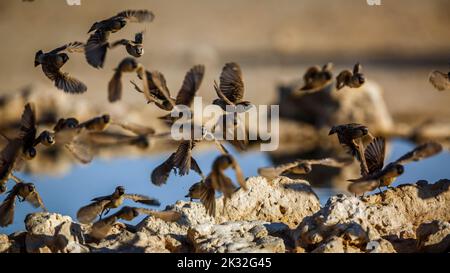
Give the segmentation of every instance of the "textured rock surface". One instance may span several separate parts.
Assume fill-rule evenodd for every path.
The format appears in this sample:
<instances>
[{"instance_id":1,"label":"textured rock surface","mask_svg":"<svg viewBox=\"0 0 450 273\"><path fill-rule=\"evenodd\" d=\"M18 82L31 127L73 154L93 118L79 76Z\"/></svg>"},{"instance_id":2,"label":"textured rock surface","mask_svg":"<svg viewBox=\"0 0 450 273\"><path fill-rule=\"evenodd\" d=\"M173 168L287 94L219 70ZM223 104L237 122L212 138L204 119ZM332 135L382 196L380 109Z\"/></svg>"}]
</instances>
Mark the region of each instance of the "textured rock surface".
<instances>
[{"instance_id":1,"label":"textured rock surface","mask_svg":"<svg viewBox=\"0 0 450 273\"><path fill-rule=\"evenodd\" d=\"M253 177L246 181L249 189L248 192L240 190L234 194L232 198L227 202L224 215L219 213L215 221L219 223L230 221L238 221L247 220L245 221L260 220L275 223L279 222L284 223L293 228L297 226L302 221L304 217L311 215L320 209L320 203L318 198L310 186L308 182L301 180L292 180L285 177L281 177L268 182L265 178L259 177ZM220 213L223 209L223 203L222 198L218 202L217 209Z\"/></svg>"},{"instance_id":2,"label":"textured rock surface","mask_svg":"<svg viewBox=\"0 0 450 273\"><path fill-rule=\"evenodd\" d=\"M413 185L405 185L386 191L382 197L379 193L362 199L341 195L331 197L325 206L320 208L317 198L306 181L277 178L269 183L264 179L259 177L248 179L249 191L238 191L228 203L225 214L214 218L207 216L201 203L180 201L166 209L180 211L182 215L178 222L168 223L150 216L136 226L118 223L107 238L98 243L89 242L89 236L85 241L84 235L89 233L90 226L80 226L69 217L51 213L40 213L30 214L25 220L27 232L18 232L8 236L0 235L0 252L31 253L66 252L70 253L85 252L159 253L178 252L305 252L326 253L335 252L358 253L362 252L379 253L406 252L449 252L450 241L450 180L442 180L432 184L421 181ZM218 198L218 210L222 210L222 201Z\"/></svg>"},{"instance_id":3,"label":"textured rock surface","mask_svg":"<svg viewBox=\"0 0 450 273\"><path fill-rule=\"evenodd\" d=\"M270 235L264 224L269 224L261 221L256 221L254 222L229 222L217 225L211 224L203 224L193 228L188 231L188 240L192 243L195 252L200 253L285 253L285 246L283 240L279 238Z\"/></svg>"},{"instance_id":4,"label":"textured rock surface","mask_svg":"<svg viewBox=\"0 0 450 273\"><path fill-rule=\"evenodd\" d=\"M327 252L331 251L348 252L349 246L357 248L362 251L374 251L383 252L393 250L400 252L418 251L415 231L421 223L433 220L439 220L446 221L450 216L450 180L443 180L431 185L420 183L416 185L404 185L394 189L386 191L384 197L378 194L369 197L364 201L357 198L340 195L332 197L320 211L311 217L307 217L294 233L298 246L307 250L318 252ZM394 249L389 246L382 239L386 239L391 243ZM380 242L379 246L373 242Z\"/></svg>"},{"instance_id":5,"label":"textured rock surface","mask_svg":"<svg viewBox=\"0 0 450 273\"><path fill-rule=\"evenodd\" d=\"M11 243L7 235L1 234L0 235L0 253L3 253L8 252L9 248L11 247Z\"/></svg>"},{"instance_id":6,"label":"textured rock surface","mask_svg":"<svg viewBox=\"0 0 450 273\"><path fill-rule=\"evenodd\" d=\"M25 240L26 251L29 253L45 253L52 252L77 253L86 252L89 250L83 245L84 241L82 230L80 225L73 222L70 217L57 214L47 213L37 213L28 215L25 220L25 224L27 232Z\"/></svg>"},{"instance_id":7,"label":"textured rock surface","mask_svg":"<svg viewBox=\"0 0 450 273\"><path fill-rule=\"evenodd\" d=\"M417 230L416 236L417 235L419 251L424 252L435 253L450 252L450 223L442 221L432 221L434 222L426 223L422 224Z\"/></svg>"}]
</instances>

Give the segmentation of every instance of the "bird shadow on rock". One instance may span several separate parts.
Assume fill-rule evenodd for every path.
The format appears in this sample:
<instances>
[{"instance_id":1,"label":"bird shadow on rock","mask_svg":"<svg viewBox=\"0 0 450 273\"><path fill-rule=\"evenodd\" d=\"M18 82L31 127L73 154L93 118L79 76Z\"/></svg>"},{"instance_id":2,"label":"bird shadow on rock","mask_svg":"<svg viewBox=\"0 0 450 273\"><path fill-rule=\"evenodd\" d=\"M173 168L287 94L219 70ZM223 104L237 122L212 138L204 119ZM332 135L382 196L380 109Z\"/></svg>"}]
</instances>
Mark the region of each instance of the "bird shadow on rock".
<instances>
[{"instance_id":1,"label":"bird shadow on rock","mask_svg":"<svg viewBox=\"0 0 450 273\"><path fill-rule=\"evenodd\" d=\"M450 180L446 179L442 179L433 184L428 184L428 182L423 180L419 181L416 183L418 190L418 196L422 199L429 199L434 198L439 195L450 190Z\"/></svg>"}]
</instances>

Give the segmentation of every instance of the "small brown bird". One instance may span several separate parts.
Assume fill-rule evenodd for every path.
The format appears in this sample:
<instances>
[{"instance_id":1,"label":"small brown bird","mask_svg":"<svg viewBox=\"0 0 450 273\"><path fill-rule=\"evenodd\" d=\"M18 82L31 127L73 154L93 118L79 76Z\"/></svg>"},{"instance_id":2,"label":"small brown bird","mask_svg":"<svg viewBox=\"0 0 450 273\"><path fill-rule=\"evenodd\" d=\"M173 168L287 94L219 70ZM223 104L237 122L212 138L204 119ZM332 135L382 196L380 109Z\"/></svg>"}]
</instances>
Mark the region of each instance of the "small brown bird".
<instances>
[{"instance_id":1,"label":"small brown bird","mask_svg":"<svg viewBox=\"0 0 450 273\"><path fill-rule=\"evenodd\" d=\"M188 175L191 170L199 174L203 178L204 176L197 162L192 155L192 151L196 145L200 140L191 139L193 140L182 140L179 145L176 151L165 161L154 169L151 175L151 180L154 185L160 186L166 183L169 177L172 170L175 170L176 174L182 176Z\"/></svg>"},{"instance_id":2,"label":"small brown bird","mask_svg":"<svg viewBox=\"0 0 450 273\"><path fill-rule=\"evenodd\" d=\"M244 107L242 110L238 110L238 112L247 111L251 106L251 102L243 100L245 88L244 87L244 83L242 77L242 71L240 67L237 63L227 63L223 68L220 78L220 86L214 81L214 87L219 98L219 99L214 100L213 104L221 107L225 112L227 107L228 106L234 108L238 106Z\"/></svg>"},{"instance_id":3,"label":"small brown bird","mask_svg":"<svg viewBox=\"0 0 450 273\"><path fill-rule=\"evenodd\" d=\"M123 90L122 81L122 77L123 73L131 73L136 72L143 82L143 93L149 102L152 98L149 89L148 85L148 81L144 66L136 61L135 59L131 58L124 58L120 63L116 69L114 74L108 85L108 98L111 103L121 100L122 96L122 88Z\"/></svg>"},{"instance_id":4,"label":"small brown bird","mask_svg":"<svg viewBox=\"0 0 450 273\"><path fill-rule=\"evenodd\" d=\"M86 128L80 126L79 121L75 118L66 118L68 119L61 118L53 128L55 140L56 145L62 146L74 156L79 162L83 164L87 164L91 162L93 158L92 148L88 144L86 140Z\"/></svg>"},{"instance_id":5,"label":"small brown bird","mask_svg":"<svg viewBox=\"0 0 450 273\"><path fill-rule=\"evenodd\" d=\"M133 201L139 203L145 204L151 206L160 206L160 202L158 200L143 195L133 194L126 194L124 187L120 186L115 189L113 194L106 196L96 198L92 199L93 203L81 208L77 214L77 218L81 223L86 224L92 223L98 216L102 217L104 213L108 214L110 210L116 208L120 207L123 203L124 199L128 199Z\"/></svg>"},{"instance_id":6,"label":"small brown bird","mask_svg":"<svg viewBox=\"0 0 450 273\"><path fill-rule=\"evenodd\" d=\"M45 211L46 211L45 207L39 194L36 190L34 184L30 183L17 183L13 188L0 206L0 227L4 227L8 226L12 224L14 219L15 202L17 197L20 202L28 201L33 207L37 208L41 207Z\"/></svg>"},{"instance_id":7,"label":"small brown bird","mask_svg":"<svg viewBox=\"0 0 450 273\"><path fill-rule=\"evenodd\" d=\"M94 223L90 232L89 236L99 241L107 237L109 233L110 233L116 222L120 219L127 221L132 221L141 214L144 214L155 217L167 222L176 222L182 217L181 213L174 211L155 211L143 208L140 208L125 206L116 213L110 216L100 220Z\"/></svg>"},{"instance_id":8,"label":"small brown bird","mask_svg":"<svg viewBox=\"0 0 450 273\"><path fill-rule=\"evenodd\" d=\"M352 163L352 159L339 159L325 158L327 159L309 160L297 160L293 162L285 164L280 165L275 167L266 168L262 168L258 169L258 174L270 180L282 175L291 174L309 174L313 169L313 165L320 165L338 168L344 167Z\"/></svg>"},{"instance_id":9,"label":"small brown bird","mask_svg":"<svg viewBox=\"0 0 450 273\"><path fill-rule=\"evenodd\" d=\"M109 41L110 34L117 32L123 28L130 22L141 23L148 22L152 22L155 16L151 11L145 10L127 10L116 15L110 18L93 24L88 33L95 31L89 38L85 48L87 62L92 66L96 68L103 68L104 62L106 57L107 51L110 46Z\"/></svg>"},{"instance_id":10,"label":"small brown bird","mask_svg":"<svg viewBox=\"0 0 450 273\"><path fill-rule=\"evenodd\" d=\"M385 143L385 139L377 136L367 147L364 154L368 168L368 174L358 179L348 180L353 183L349 186L349 191L356 194L359 194L374 190L378 187L381 191L380 187L384 186L389 187L395 180L398 176L403 175L404 169L403 165L415 161L419 161L435 155L441 152L443 148L441 144L434 142L428 142L418 146L395 161L390 163L383 168L386 150Z\"/></svg>"},{"instance_id":11,"label":"small brown bird","mask_svg":"<svg viewBox=\"0 0 450 273\"><path fill-rule=\"evenodd\" d=\"M0 193L6 192L6 184L10 178L18 182L22 181L13 175L14 170L19 164L22 159L30 160L36 157L37 153L35 147L41 143L46 146L52 146L55 142L53 136L49 131L43 131L37 138L36 117L33 104L26 104L21 118L19 135L12 139L11 139L1 134L8 142L7 144L0 154Z\"/></svg>"},{"instance_id":12,"label":"small brown bird","mask_svg":"<svg viewBox=\"0 0 450 273\"><path fill-rule=\"evenodd\" d=\"M365 82L365 76L362 74L361 69L362 71L362 66L358 63L353 67L353 72L349 70L342 71L338 76L336 80L336 87L338 91L346 86L347 86L351 88L358 88L362 86Z\"/></svg>"},{"instance_id":13,"label":"small brown bird","mask_svg":"<svg viewBox=\"0 0 450 273\"><path fill-rule=\"evenodd\" d=\"M140 32L135 35L135 39L134 41L126 39L124 39L114 42L111 46L111 48L114 48L118 46L125 46L126 49L128 53L132 56L136 58L140 58L144 53L143 40L144 36L144 32Z\"/></svg>"},{"instance_id":14,"label":"small brown bird","mask_svg":"<svg viewBox=\"0 0 450 273\"><path fill-rule=\"evenodd\" d=\"M436 71L432 71L429 76L429 82L439 91L441 91L450 90L450 72L449 72L446 74L442 72L435 70Z\"/></svg>"},{"instance_id":15,"label":"small brown bird","mask_svg":"<svg viewBox=\"0 0 450 273\"><path fill-rule=\"evenodd\" d=\"M176 105L183 105L191 107L195 96L203 80L205 72L205 65L194 65L186 74L183 83L175 99L171 97L171 93L167 86L166 80L163 74L158 71L151 71L153 72L146 71L151 98L147 103L155 103L156 106L165 111L172 111ZM160 118L165 120L171 125L175 120L170 115ZM132 83L138 92L144 93L133 81Z\"/></svg>"},{"instance_id":16,"label":"small brown bird","mask_svg":"<svg viewBox=\"0 0 450 273\"><path fill-rule=\"evenodd\" d=\"M339 142L345 149L347 149L348 153L353 156L361 163L363 174L367 174L367 165L364 158L363 153L363 147L362 138L367 135L371 136L368 127L360 124L354 123L341 125L333 126L329 133L329 135L337 134Z\"/></svg>"},{"instance_id":17,"label":"small brown bird","mask_svg":"<svg viewBox=\"0 0 450 273\"><path fill-rule=\"evenodd\" d=\"M227 199L230 199L233 194L237 189L230 178L223 172L231 167L235 172L237 180L243 190L247 191L246 183L240 167L236 160L229 154L219 156L213 163L212 170L204 181L194 184L189 190L187 197L194 199L200 199L208 214L214 217L216 214L216 209L215 192L217 191L223 193L224 197L224 209Z\"/></svg>"},{"instance_id":18,"label":"small brown bird","mask_svg":"<svg viewBox=\"0 0 450 273\"><path fill-rule=\"evenodd\" d=\"M92 132L101 132L107 129L111 123L111 119L110 115L106 114L98 117L95 117L89 120L78 125L78 128L84 128L89 131Z\"/></svg>"},{"instance_id":19,"label":"small brown bird","mask_svg":"<svg viewBox=\"0 0 450 273\"><path fill-rule=\"evenodd\" d=\"M163 90L162 95L167 94L166 101L170 103L172 107L170 110L173 110L175 106L185 106L190 108L194 100L195 96L201 85L204 77L205 71L205 65L196 65L191 68L186 74L182 85L175 99L170 98L170 92L167 87L164 77L161 78L162 74L158 73L153 73L152 76L153 82L159 90ZM165 116L160 118L166 121L171 126L177 119L169 114Z\"/></svg>"},{"instance_id":20,"label":"small brown bird","mask_svg":"<svg viewBox=\"0 0 450 273\"><path fill-rule=\"evenodd\" d=\"M329 63L320 68L319 66L314 66L308 69L303 78L304 80L304 86L299 90L303 93L311 93L323 90L329 87L333 84L333 72L332 74L333 64Z\"/></svg>"},{"instance_id":21,"label":"small brown bird","mask_svg":"<svg viewBox=\"0 0 450 273\"><path fill-rule=\"evenodd\" d=\"M74 42L65 45L47 53L45 53L41 50L36 53L35 58L35 67L41 65L44 73L50 80L52 80L57 88L67 93L76 94L80 94L86 92L87 88L85 84L78 80L72 77L67 73L62 72L61 69L64 65L69 59L69 56L62 52L75 53L80 53L84 52L84 44L79 42Z\"/></svg>"}]
</instances>

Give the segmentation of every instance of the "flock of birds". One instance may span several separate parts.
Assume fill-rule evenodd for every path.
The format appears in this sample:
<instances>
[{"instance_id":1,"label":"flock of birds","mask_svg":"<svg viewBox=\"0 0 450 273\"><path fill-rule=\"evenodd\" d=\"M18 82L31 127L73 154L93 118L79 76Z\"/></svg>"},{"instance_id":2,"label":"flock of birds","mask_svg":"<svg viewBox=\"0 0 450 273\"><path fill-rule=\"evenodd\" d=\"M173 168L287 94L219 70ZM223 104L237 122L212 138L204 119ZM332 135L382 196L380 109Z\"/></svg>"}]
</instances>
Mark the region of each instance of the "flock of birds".
<instances>
[{"instance_id":1,"label":"flock of birds","mask_svg":"<svg viewBox=\"0 0 450 273\"><path fill-rule=\"evenodd\" d=\"M120 40L109 44L110 35L119 31L131 22L140 23L153 22L155 15L147 10L129 10L93 24L88 33L92 33L86 43L72 42L46 53L41 50L36 53L35 66L41 66L44 73L54 84L56 88L71 94L79 94L88 91L85 84L61 70L69 58L68 53L84 53L88 64L96 68L103 68L108 50L124 45L129 57L124 58L117 67L108 86L108 96L110 103L121 100L123 90L122 73L135 73L142 85L130 81L135 90L144 95L146 103L155 105L169 114L160 118L170 126L177 120L169 113L181 105L190 107L203 79L206 68L202 65L193 66L187 73L177 96L173 98L162 73L148 70L136 60L144 54L144 32L137 33L133 40ZM156 134L154 129L141 125L113 121L110 115L104 115L82 122L74 118L60 118L51 130L44 130L38 134L36 112L31 102L24 106L18 133L14 138L1 134L8 142L0 154L0 194L8 194L0 207L0 226L4 227L13 223L16 200L28 202L37 208L46 208L34 184L25 182L15 175L25 161L35 159L38 145L46 147L60 145L73 154L76 159L85 164L91 162L93 158L88 145L108 136L106 130L110 126L117 126L135 135L121 138L122 143L147 149L149 137L169 137L170 133ZM428 142L417 147L394 162L384 165L386 142L384 138L372 136L366 126L358 124L346 124L333 127L329 135L337 134L340 144L347 148L350 156L336 159L300 160L279 166L259 169L259 174L269 179L290 173L301 174L310 173L316 164L342 168L352 163L354 158L360 163L361 177L350 181L349 191L356 194L363 194L384 186L388 186L404 172L403 164L430 157L442 151L442 146L435 142ZM192 128L201 129L200 137L179 141L177 150L151 173L151 183L160 186L166 184L171 172L183 177L193 171L201 175L201 181L191 187L186 197L201 200L208 214L216 216L216 192L223 193L225 203L238 190L247 190L246 182L238 162L219 141L213 139L221 154L213 162L211 171L206 177L192 155L192 151L199 142L208 140L206 130L203 125L196 125L192 119ZM106 237L118 219L130 221L142 213L168 221L177 221L182 215L173 211L158 211L137 207L122 206L125 198L147 206L160 206L159 200L143 195L126 193L124 187L118 187L111 195L96 198L77 212L77 219L84 224L92 224L91 237L99 240ZM211 103L223 109L223 115L228 115L238 109L246 110L253 105L244 99L244 85L241 68L237 63L226 63L220 77L220 84L214 81L214 88L218 98ZM333 66L330 62L323 67L315 66L308 69L304 76L304 85L297 92L304 94L324 90L336 82L336 89L361 87L365 82L361 64L356 64L353 69L343 71L334 79L331 71ZM435 70L430 76L430 82L439 90L449 89L449 75ZM244 149L248 144L248 140L229 140L237 149ZM239 189L224 172L230 168L234 169ZM231 128L221 127L224 133L228 130L238 130L237 121ZM7 184L11 179L17 184L8 192ZM111 209L121 210L105 218ZM365 139L369 144L364 147Z\"/></svg>"}]
</instances>

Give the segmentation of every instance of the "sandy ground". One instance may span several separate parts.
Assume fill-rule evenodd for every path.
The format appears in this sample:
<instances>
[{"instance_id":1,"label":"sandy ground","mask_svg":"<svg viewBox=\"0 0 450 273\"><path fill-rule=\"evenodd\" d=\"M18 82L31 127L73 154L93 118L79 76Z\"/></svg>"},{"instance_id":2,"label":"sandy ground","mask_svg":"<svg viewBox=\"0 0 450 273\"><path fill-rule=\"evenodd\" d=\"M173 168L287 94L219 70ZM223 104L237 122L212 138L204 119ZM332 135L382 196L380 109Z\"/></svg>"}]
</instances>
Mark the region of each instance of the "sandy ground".
<instances>
[{"instance_id":1,"label":"sandy ground","mask_svg":"<svg viewBox=\"0 0 450 273\"><path fill-rule=\"evenodd\" d=\"M86 41L88 37L86 33L92 23L128 8L146 8L155 12L156 16L154 23L146 25L132 24L111 39L132 38L137 31L146 30L146 55L140 60L150 69L156 69L165 73L172 92L176 92L181 84L184 74L193 64L204 63L207 67L207 76L200 92L207 100L213 98L212 81L218 78L223 62L234 61L241 63L245 74L247 97L257 103L269 103L276 98L276 84L283 82L288 82L301 76L307 66L332 61L336 63L338 69L351 67L354 62L361 61L368 78L374 79L383 86L390 110L395 114L409 114L412 110L423 115L434 115L438 110L440 115L450 118L450 93L439 93L433 90L426 80L431 68L448 69L450 46L450 18L446 12L450 9L450 1L442 0L423 1L419 0L383 0L381 7L369 7L364 0L302 0L244 0L215 1L205 0L153 0L83 0L80 7L67 6L65 0L38 0L26 3L15 0L1 0L0 5L0 34L2 38L0 59L0 92L12 92L30 83L41 88L52 88L51 83L32 64L35 52L40 49L49 50L73 40ZM95 70L87 65L82 55L74 55L64 69L85 82L89 87L88 93L72 100L92 99L100 104L106 104L106 87L113 69L125 54L124 50L118 49L110 52L104 70ZM129 90L124 97L126 102L141 105L141 97Z\"/></svg>"}]
</instances>

